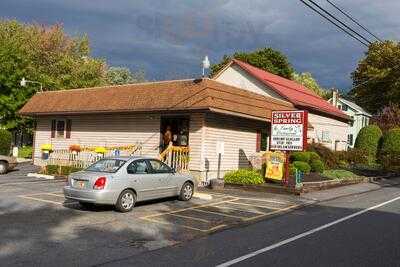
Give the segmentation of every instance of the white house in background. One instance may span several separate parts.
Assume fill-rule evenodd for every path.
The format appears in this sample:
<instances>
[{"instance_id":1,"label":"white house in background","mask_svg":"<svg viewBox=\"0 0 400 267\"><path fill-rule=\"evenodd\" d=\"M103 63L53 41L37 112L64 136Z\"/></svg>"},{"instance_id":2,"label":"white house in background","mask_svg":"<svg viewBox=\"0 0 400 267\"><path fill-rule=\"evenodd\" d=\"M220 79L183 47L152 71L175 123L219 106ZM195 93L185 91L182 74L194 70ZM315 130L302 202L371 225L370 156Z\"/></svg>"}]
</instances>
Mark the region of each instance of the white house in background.
<instances>
[{"instance_id":1,"label":"white house in background","mask_svg":"<svg viewBox=\"0 0 400 267\"><path fill-rule=\"evenodd\" d=\"M357 136L361 128L365 126L369 125L369 122L372 115L356 104L339 96L338 92L334 90L332 98L328 100L331 104L335 106L349 116L352 120L349 125L348 130L348 139L347 137L349 147L354 147L354 143Z\"/></svg>"},{"instance_id":2,"label":"white house in background","mask_svg":"<svg viewBox=\"0 0 400 267\"><path fill-rule=\"evenodd\" d=\"M320 143L333 150L343 150L347 149L347 131L350 118L340 110L332 105L309 89L293 81L273 74L236 59L234 59L213 77L214 80L252 92L292 104L296 108L300 110L307 110L309 121L307 138L309 143L313 142ZM261 138L268 138L265 133Z\"/></svg>"}]
</instances>

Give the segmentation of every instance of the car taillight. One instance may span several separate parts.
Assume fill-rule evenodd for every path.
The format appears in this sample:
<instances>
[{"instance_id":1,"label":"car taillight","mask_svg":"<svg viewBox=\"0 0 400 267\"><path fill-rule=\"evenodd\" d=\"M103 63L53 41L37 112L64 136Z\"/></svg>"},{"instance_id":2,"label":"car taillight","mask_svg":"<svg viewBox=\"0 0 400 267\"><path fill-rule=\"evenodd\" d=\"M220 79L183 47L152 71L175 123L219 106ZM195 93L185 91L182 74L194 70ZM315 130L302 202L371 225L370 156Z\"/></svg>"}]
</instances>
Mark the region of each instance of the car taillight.
<instances>
[{"instance_id":1,"label":"car taillight","mask_svg":"<svg viewBox=\"0 0 400 267\"><path fill-rule=\"evenodd\" d=\"M97 179L94 184L93 189L99 190L104 189L106 182L106 177L101 177L97 178Z\"/></svg>"}]
</instances>

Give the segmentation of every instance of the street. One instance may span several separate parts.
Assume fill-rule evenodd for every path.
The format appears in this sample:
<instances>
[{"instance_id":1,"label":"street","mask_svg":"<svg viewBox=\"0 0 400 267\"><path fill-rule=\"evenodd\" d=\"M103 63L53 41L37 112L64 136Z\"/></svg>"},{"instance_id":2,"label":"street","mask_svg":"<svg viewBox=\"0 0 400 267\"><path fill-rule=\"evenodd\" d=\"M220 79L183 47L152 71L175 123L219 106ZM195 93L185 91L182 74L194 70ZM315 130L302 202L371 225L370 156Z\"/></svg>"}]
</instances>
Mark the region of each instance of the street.
<instances>
[{"instance_id":1,"label":"street","mask_svg":"<svg viewBox=\"0 0 400 267\"><path fill-rule=\"evenodd\" d=\"M226 230L215 234L174 247L170 247L133 257L129 257L118 261L110 261L106 266L128 265L143 266L169 266L173 265L184 266L228 266L232 264L236 266L400 266L400 228L398 224L400 220L400 188L396 186L383 188L379 190L337 199L301 209L270 220L265 220L249 226ZM359 215L333 225L329 227L281 245L279 243L297 236L345 217L387 201L392 201L380 207L365 212ZM269 247L273 247L262 253L256 252ZM242 256L248 257L241 260Z\"/></svg>"},{"instance_id":2,"label":"street","mask_svg":"<svg viewBox=\"0 0 400 267\"><path fill-rule=\"evenodd\" d=\"M225 190L225 194L203 191L213 196L209 200L194 198L188 202L181 202L173 198L139 204L129 213L118 213L111 207L99 207L87 211L76 203L65 200L61 192L64 180L46 180L25 176L34 170L33 166L27 164L19 166L17 170L1 177L0 184L0 243L0 266L52 266L57 265L94 266L98 265L115 266L232 266L270 266L400 266L400 229L398 225L400 217L400 188L397 184L399 179L393 179L385 183L371 184L367 183L307 194L301 197L254 192L240 192Z\"/></svg>"},{"instance_id":3,"label":"street","mask_svg":"<svg viewBox=\"0 0 400 267\"><path fill-rule=\"evenodd\" d=\"M143 253L164 247L186 242L212 233L216 231L254 222L266 218L270 218L298 207L307 202L293 196L281 196L269 194L257 194L242 192L238 194L207 193L208 198L194 197L191 201L183 202L173 198L138 203L132 212L124 213L116 212L112 206L99 206L92 209L85 209L76 202L65 200L62 191L65 180L49 180L26 176L28 172L34 171L33 165L25 164L6 175L1 176L0 185L0 227L5 230L0 233L0 254L1 264L22 266L27 264L45 266L53 266L60 263L71 265L88 266Z\"/></svg>"}]
</instances>

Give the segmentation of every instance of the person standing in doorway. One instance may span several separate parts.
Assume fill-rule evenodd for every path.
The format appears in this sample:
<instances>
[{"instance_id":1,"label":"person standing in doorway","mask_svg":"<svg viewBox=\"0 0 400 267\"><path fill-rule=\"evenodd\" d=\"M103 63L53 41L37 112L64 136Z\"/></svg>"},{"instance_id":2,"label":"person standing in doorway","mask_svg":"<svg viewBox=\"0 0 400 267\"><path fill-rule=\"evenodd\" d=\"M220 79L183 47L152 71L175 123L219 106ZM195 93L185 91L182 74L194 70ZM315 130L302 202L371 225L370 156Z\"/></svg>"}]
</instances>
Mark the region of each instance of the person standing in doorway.
<instances>
[{"instance_id":1,"label":"person standing in doorway","mask_svg":"<svg viewBox=\"0 0 400 267\"><path fill-rule=\"evenodd\" d=\"M163 150L165 150L168 146L172 140L172 135L171 128L172 127L168 126L167 125L166 130L163 136Z\"/></svg>"}]
</instances>

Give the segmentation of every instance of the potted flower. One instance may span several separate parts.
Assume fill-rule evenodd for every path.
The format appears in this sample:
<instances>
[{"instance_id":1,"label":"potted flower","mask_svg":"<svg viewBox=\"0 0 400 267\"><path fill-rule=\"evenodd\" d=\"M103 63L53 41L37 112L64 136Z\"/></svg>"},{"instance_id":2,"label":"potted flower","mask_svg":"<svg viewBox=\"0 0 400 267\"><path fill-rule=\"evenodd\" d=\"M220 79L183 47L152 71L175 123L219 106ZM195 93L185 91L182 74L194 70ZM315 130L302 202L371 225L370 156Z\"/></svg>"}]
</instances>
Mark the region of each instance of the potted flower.
<instances>
[{"instance_id":1,"label":"potted flower","mask_svg":"<svg viewBox=\"0 0 400 267\"><path fill-rule=\"evenodd\" d=\"M42 158L42 159L47 160L49 157L50 152L54 149L53 148L51 144L43 144L42 146L41 144Z\"/></svg>"},{"instance_id":2,"label":"potted flower","mask_svg":"<svg viewBox=\"0 0 400 267\"><path fill-rule=\"evenodd\" d=\"M69 151L73 152L71 153L75 155L80 152L81 152L81 148L80 145L74 144L69 146Z\"/></svg>"},{"instance_id":3,"label":"potted flower","mask_svg":"<svg viewBox=\"0 0 400 267\"><path fill-rule=\"evenodd\" d=\"M103 156L107 151L105 147L96 147L95 150L95 154L96 152L99 156Z\"/></svg>"}]
</instances>

